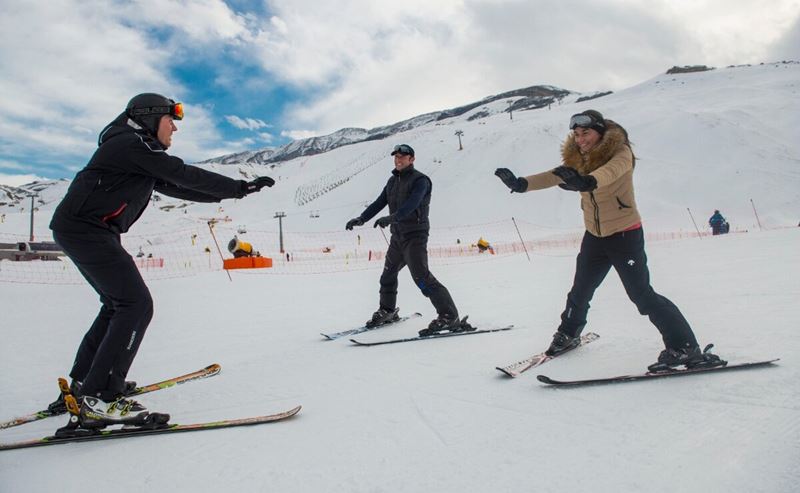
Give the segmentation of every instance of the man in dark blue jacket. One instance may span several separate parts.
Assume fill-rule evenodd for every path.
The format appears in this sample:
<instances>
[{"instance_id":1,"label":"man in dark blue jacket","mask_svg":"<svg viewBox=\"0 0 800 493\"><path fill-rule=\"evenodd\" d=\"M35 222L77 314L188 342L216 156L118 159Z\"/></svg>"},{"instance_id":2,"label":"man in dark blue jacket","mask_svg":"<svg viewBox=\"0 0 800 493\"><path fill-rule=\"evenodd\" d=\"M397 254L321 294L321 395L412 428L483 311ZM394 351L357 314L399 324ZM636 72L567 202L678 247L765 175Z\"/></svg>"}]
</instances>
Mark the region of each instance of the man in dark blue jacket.
<instances>
[{"instance_id":1,"label":"man in dark blue jacket","mask_svg":"<svg viewBox=\"0 0 800 493\"><path fill-rule=\"evenodd\" d=\"M428 335L443 331L457 331L472 328L467 325L463 326L459 320L458 311L447 289L429 272L427 245L430 227L429 212L432 184L430 178L414 168L415 153L411 146L403 144L395 147L391 154L394 158L394 169L392 175L376 200L366 208L360 216L347 222L346 229L350 230L367 222L388 205L390 214L377 219L374 226L384 228L390 225L391 239L386 255L383 273L380 279L380 306L366 325L372 327L388 323L399 319L396 304L399 271L407 265L415 282L424 296L430 299L439 315L419 335Z\"/></svg>"},{"instance_id":2,"label":"man in dark blue jacket","mask_svg":"<svg viewBox=\"0 0 800 493\"><path fill-rule=\"evenodd\" d=\"M724 218L721 214L719 210L715 210L713 215L709 218L709 224L712 229L712 235L717 235L722 234L728 232L723 230L726 222Z\"/></svg>"},{"instance_id":3,"label":"man in dark blue jacket","mask_svg":"<svg viewBox=\"0 0 800 493\"><path fill-rule=\"evenodd\" d=\"M170 196L198 202L217 202L229 198L239 198L275 183L270 177L262 177L250 182L236 180L186 164L180 158L166 154L176 128L174 121L183 118L183 105L158 94L147 93L135 96L128 104L126 110L104 128L99 137L98 148L85 168L77 174L62 201L55 210L50 226L55 240L100 297L102 304L99 314L81 342L70 374L72 391L80 400L79 428L99 428L118 423L136 425L166 423L168 415L149 412L143 405L124 397L136 384L125 379L153 314L152 298L131 256L121 245L120 238L142 214L154 190ZM50 405L55 409L65 406L62 398Z\"/></svg>"}]
</instances>

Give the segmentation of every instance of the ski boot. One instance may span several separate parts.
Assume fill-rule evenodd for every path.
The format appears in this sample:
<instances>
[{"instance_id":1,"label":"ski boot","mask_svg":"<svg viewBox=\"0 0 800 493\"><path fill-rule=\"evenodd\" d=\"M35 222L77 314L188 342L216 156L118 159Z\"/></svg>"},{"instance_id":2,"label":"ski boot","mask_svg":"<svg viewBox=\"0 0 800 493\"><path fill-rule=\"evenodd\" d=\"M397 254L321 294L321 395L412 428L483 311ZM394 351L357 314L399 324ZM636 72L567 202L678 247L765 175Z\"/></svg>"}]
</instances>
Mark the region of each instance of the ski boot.
<instances>
[{"instance_id":1,"label":"ski boot","mask_svg":"<svg viewBox=\"0 0 800 493\"><path fill-rule=\"evenodd\" d=\"M77 398L82 396L81 388L83 383L74 379L68 386L65 378L58 378L60 393L57 399L48 405L47 409L54 415L66 413L67 410L64 399L65 395L70 394ZM134 381L125 381L123 392L124 396L131 395L136 389L138 384Z\"/></svg>"},{"instance_id":2,"label":"ski boot","mask_svg":"<svg viewBox=\"0 0 800 493\"><path fill-rule=\"evenodd\" d=\"M572 337L558 330L554 335L550 347L544 352L548 356L555 356L575 348L580 345L581 340L579 336Z\"/></svg>"},{"instance_id":3,"label":"ski boot","mask_svg":"<svg viewBox=\"0 0 800 493\"><path fill-rule=\"evenodd\" d=\"M467 322L468 315L461 319L456 316L445 314L444 315L440 315L429 324L428 328L419 331L419 337L426 337L446 332L464 332L477 330Z\"/></svg>"},{"instance_id":4,"label":"ski boot","mask_svg":"<svg viewBox=\"0 0 800 493\"><path fill-rule=\"evenodd\" d=\"M727 365L727 361L723 360L717 355L710 352L713 347L713 344L708 344L704 349L699 358L696 358L686 364L687 369L708 368Z\"/></svg>"},{"instance_id":5,"label":"ski boot","mask_svg":"<svg viewBox=\"0 0 800 493\"><path fill-rule=\"evenodd\" d=\"M674 349L669 348L662 351L659 356L657 362L648 366L648 371L652 373L671 371L676 369L680 366L685 366L686 369L715 367L727 365L727 361L723 360L718 356L709 352L714 344L710 344L701 352L699 346L695 346L686 348Z\"/></svg>"},{"instance_id":6,"label":"ski boot","mask_svg":"<svg viewBox=\"0 0 800 493\"><path fill-rule=\"evenodd\" d=\"M70 416L68 424L56 431L55 436L60 437L68 437L97 434L103 429L111 425L123 425L123 429L131 428L142 429L154 429L166 426L170 418L169 414L151 412L138 402L128 398L120 397L112 401L104 401L97 397L85 396L80 399L80 405L75 397L68 394L65 398L65 403Z\"/></svg>"},{"instance_id":7,"label":"ski boot","mask_svg":"<svg viewBox=\"0 0 800 493\"><path fill-rule=\"evenodd\" d=\"M395 308L392 310L388 310L382 307L381 307L373 314L371 319L365 323L365 327L372 328L394 322L399 320L399 308Z\"/></svg>"}]
</instances>

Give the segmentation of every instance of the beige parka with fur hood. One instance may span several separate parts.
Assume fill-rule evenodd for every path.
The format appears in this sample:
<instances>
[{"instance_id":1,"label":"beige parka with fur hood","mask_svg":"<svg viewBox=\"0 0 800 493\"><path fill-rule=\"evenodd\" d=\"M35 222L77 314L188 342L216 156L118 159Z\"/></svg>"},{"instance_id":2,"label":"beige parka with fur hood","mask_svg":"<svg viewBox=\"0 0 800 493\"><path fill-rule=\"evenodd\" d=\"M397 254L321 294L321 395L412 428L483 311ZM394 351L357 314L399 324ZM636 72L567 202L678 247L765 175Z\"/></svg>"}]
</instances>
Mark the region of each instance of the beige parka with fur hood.
<instances>
[{"instance_id":1,"label":"beige parka with fur hood","mask_svg":"<svg viewBox=\"0 0 800 493\"><path fill-rule=\"evenodd\" d=\"M636 206L632 179L635 161L626 132L622 127L610 120L606 119L607 130L596 146L585 154L581 153L571 131L562 145L562 165L575 169L582 175L591 175L597 180L597 188L590 192L580 192L585 226L587 231L596 237L606 237L631 228L642 222ZM527 191L540 190L558 185L563 181L551 171L525 177L528 182Z\"/></svg>"}]
</instances>

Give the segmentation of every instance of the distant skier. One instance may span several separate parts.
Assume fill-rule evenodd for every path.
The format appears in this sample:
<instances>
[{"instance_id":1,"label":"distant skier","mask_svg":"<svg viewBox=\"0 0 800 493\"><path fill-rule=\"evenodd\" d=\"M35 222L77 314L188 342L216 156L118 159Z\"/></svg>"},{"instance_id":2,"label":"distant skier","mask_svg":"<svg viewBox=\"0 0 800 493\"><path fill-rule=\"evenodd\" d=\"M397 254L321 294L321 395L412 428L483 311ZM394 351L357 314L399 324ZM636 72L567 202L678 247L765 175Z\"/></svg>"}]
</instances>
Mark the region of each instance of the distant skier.
<instances>
[{"instance_id":1,"label":"distant skier","mask_svg":"<svg viewBox=\"0 0 800 493\"><path fill-rule=\"evenodd\" d=\"M642 315L647 315L661 333L666 349L661 352L656 363L648 367L650 371L659 371L683 365L687 367L716 366L724 364L717 355L701 351L691 328L677 307L667 298L656 293L650 285L641 219L636 206L632 179L635 161L626 130L593 109L572 116L569 126L571 131L562 146L562 165L546 172L519 178L506 168L498 168L495 173L512 191L518 193L558 186L565 190L580 192L586 230L578 254L574 283L567 297L566 307L561 316L562 321L546 354L556 355L579 345L593 294L612 267L616 270L630 299L634 302Z\"/></svg>"},{"instance_id":2,"label":"distant skier","mask_svg":"<svg viewBox=\"0 0 800 493\"><path fill-rule=\"evenodd\" d=\"M55 211L50 225L55 240L98 294L102 303L99 313L80 344L70 375L72 392L80 404L79 420L65 428L102 428L111 424L130 424L137 425L165 423L170 417L166 414L150 413L144 405L125 397L136 385L125 380L153 313L152 298L131 256L121 245L120 238L142 214L154 191L177 198L201 202L216 202L228 198L240 198L274 184L273 178L261 177L249 182L233 179L186 164L179 158L166 154L176 128L174 121L183 119L183 105L158 94L146 93L131 98L125 111L104 128L99 136L98 148L84 169L77 173L65 196ZM61 396L50 408L63 409L64 402Z\"/></svg>"},{"instance_id":3,"label":"distant skier","mask_svg":"<svg viewBox=\"0 0 800 493\"><path fill-rule=\"evenodd\" d=\"M390 227L392 236L386 256L383 273L380 279L380 298L379 307L366 326L376 326L399 319L396 303L399 271L407 265L414 281L424 295L430 299L439 315L419 334L423 336L445 331L473 330L468 324L462 325L455 305L448 290L429 272L427 245L429 234L429 206L431 197L432 183L429 177L414 168L415 153L411 145L396 145L390 155L395 157L392 175L376 200L365 209L361 215L347 222L346 229L350 230L367 222L388 205L390 214L376 220L374 227Z\"/></svg>"},{"instance_id":4,"label":"distant skier","mask_svg":"<svg viewBox=\"0 0 800 493\"><path fill-rule=\"evenodd\" d=\"M725 219L721 214L719 210L715 210L713 215L709 218L709 224L712 229L712 235L717 235L727 233L726 228L727 223Z\"/></svg>"}]
</instances>

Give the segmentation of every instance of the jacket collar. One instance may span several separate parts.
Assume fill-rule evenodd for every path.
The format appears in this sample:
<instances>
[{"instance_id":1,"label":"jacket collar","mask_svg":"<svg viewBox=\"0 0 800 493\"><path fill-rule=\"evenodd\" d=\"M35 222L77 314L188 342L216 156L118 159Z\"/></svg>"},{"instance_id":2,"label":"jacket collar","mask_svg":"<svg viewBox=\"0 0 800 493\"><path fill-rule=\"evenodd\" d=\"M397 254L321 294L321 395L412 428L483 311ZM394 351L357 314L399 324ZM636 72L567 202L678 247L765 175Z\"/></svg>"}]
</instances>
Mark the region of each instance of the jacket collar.
<instances>
[{"instance_id":1,"label":"jacket collar","mask_svg":"<svg viewBox=\"0 0 800 493\"><path fill-rule=\"evenodd\" d=\"M413 172L414 170L414 165L412 164L405 168L401 171L396 170L398 169L393 169L392 172L393 175L396 176L406 175Z\"/></svg>"},{"instance_id":2,"label":"jacket collar","mask_svg":"<svg viewBox=\"0 0 800 493\"><path fill-rule=\"evenodd\" d=\"M123 112L105 127L98 136L98 147L112 139L121 135L132 134L137 134L144 140L148 142L151 147L156 146L163 151L163 147L158 140L142 127L132 120Z\"/></svg>"}]
</instances>

